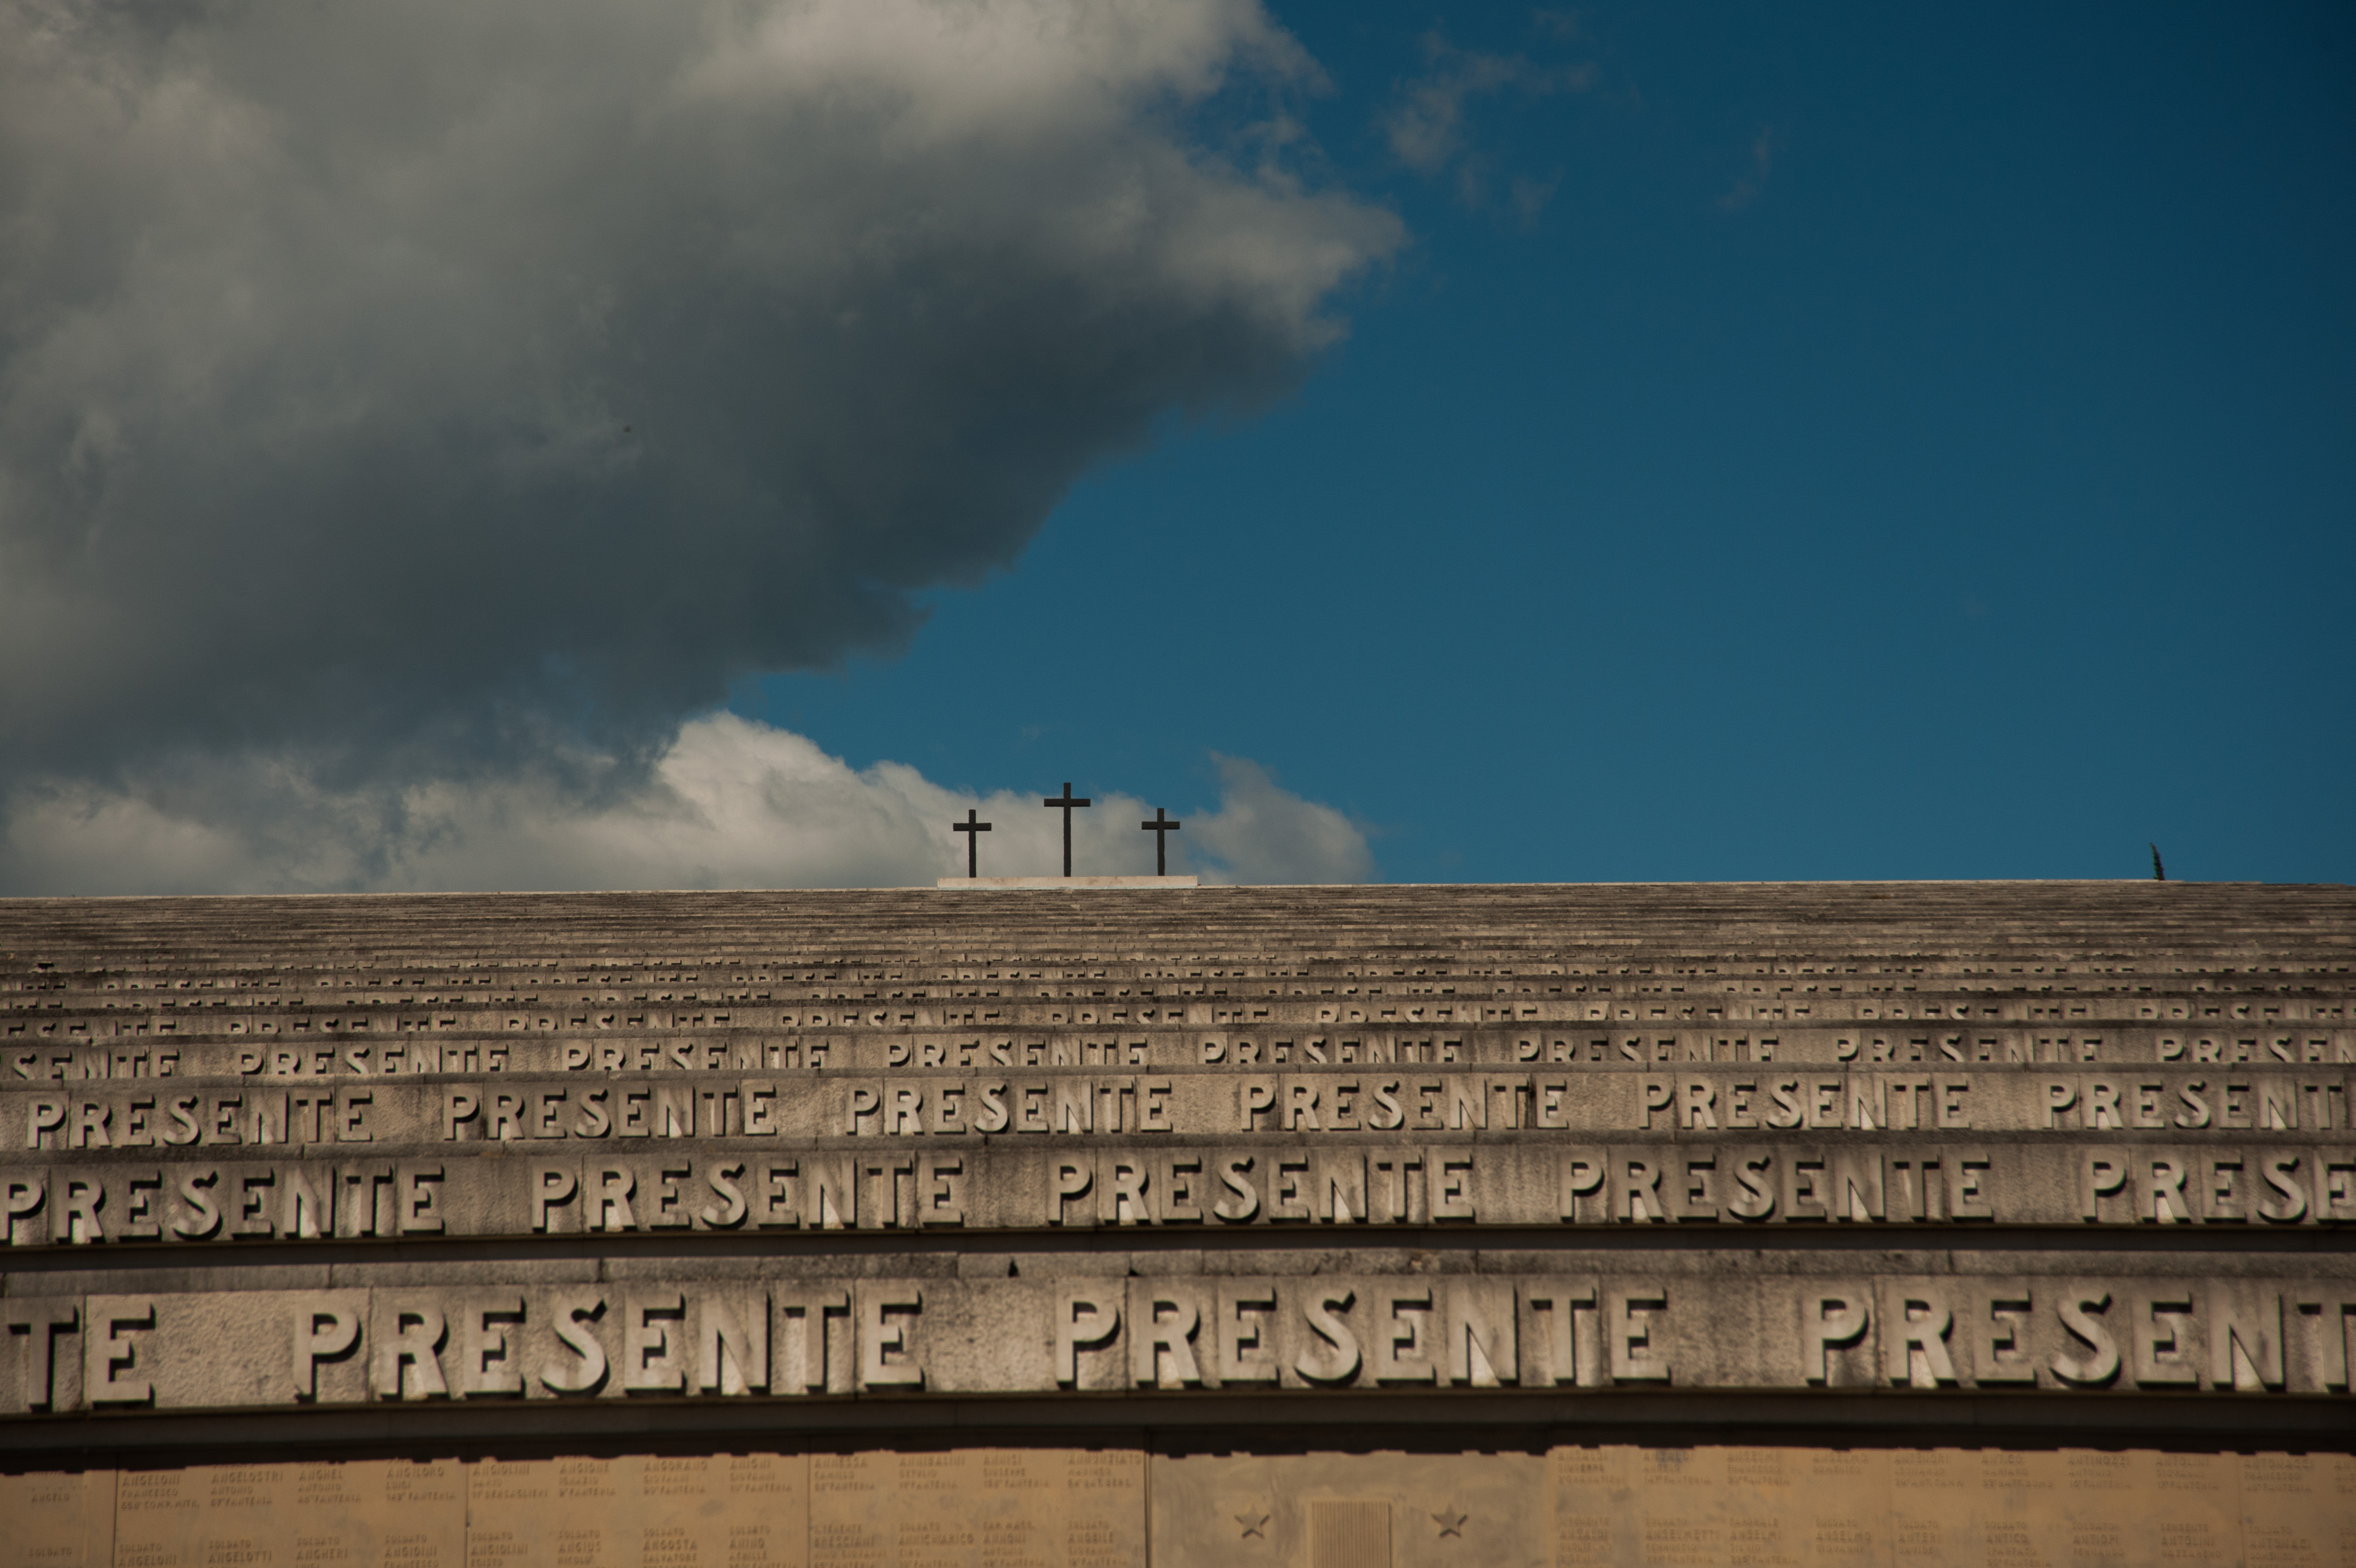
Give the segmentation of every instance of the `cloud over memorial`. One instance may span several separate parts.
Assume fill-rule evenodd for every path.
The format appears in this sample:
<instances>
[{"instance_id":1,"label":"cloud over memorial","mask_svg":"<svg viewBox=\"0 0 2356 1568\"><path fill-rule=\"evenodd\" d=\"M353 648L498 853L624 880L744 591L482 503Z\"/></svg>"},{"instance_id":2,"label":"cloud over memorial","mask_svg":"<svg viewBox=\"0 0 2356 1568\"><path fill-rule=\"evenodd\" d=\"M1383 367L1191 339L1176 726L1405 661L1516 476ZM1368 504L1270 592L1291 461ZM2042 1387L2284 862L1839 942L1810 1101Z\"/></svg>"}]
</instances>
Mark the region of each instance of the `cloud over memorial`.
<instances>
[{"instance_id":1,"label":"cloud over memorial","mask_svg":"<svg viewBox=\"0 0 2356 1568\"><path fill-rule=\"evenodd\" d=\"M1315 85L1316 68L1252 0L401 0L372 5L140 7L15 0L0 5L0 791L180 788L262 764L324 791L528 773L587 799L614 763L638 775L738 677L897 647L916 626L916 590L975 583L1012 561L1072 481L1171 413L1248 408L1284 390L1338 330L1333 291L1400 242L1392 215L1279 167L1286 95Z\"/></svg>"},{"instance_id":2,"label":"cloud over memorial","mask_svg":"<svg viewBox=\"0 0 2356 1568\"><path fill-rule=\"evenodd\" d=\"M949 828L973 808L993 827L980 843L983 875L1055 875L1061 868L1061 814L1041 808L1042 793L948 789L895 762L856 770L802 736L724 713L690 721L641 781L599 795L562 768L509 768L489 779L337 790L251 757L216 763L176 789L138 791L57 784L25 795L0 836L0 885L16 893L273 892L917 886L966 872L965 841ZM1365 828L1332 807L1301 799L1251 761L1222 757L1217 808L1183 811L1184 827L1169 838L1170 871L1215 883L1333 883L1370 881L1376 872ZM1154 869L1152 837L1138 830L1154 808L1116 792L1073 814L1076 875L1147 875Z\"/></svg>"}]
</instances>

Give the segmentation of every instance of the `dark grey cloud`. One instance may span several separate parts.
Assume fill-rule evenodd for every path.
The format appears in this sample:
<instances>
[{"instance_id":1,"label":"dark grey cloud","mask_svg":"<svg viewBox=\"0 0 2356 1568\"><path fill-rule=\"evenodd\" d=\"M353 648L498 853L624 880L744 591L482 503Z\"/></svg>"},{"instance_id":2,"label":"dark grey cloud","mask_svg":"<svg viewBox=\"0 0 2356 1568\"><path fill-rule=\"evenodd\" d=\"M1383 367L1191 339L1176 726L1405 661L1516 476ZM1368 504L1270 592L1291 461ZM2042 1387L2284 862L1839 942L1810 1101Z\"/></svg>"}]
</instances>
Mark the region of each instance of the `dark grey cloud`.
<instances>
[{"instance_id":1,"label":"dark grey cloud","mask_svg":"<svg viewBox=\"0 0 2356 1568\"><path fill-rule=\"evenodd\" d=\"M0 2L0 786L73 790L180 769L197 757L288 769L316 790L523 766L585 789L619 757L660 756L680 721L748 671L816 665L909 636L915 589L976 581L1012 560L1074 478L1171 412L1250 405L1285 388L1334 333L1333 291L1400 242L1390 214L1261 165L1249 130L1315 70L1252 0L380 0L348 5L18 4Z\"/></svg>"}]
</instances>

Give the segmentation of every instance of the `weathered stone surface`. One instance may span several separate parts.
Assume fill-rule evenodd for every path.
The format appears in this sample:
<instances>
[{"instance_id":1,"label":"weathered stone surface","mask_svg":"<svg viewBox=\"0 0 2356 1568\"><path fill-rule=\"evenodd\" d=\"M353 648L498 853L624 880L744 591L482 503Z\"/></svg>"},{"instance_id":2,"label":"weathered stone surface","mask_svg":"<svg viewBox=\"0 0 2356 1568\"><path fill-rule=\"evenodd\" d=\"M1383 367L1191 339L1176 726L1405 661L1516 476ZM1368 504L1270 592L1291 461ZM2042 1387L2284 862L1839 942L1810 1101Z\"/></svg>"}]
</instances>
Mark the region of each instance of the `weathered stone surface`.
<instances>
[{"instance_id":1,"label":"weathered stone surface","mask_svg":"<svg viewBox=\"0 0 2356 1568\"><path fill-rule=\"evenodd\" d=\"M0 1520L5 1520L5 1550L13 1562L58 1568L106 1568L116 1561L114 1546L117 1476L112 1469L89 1471L0 1474Z\"/></svg>"},{"instance_id":2,"label":"weathered stone surface","mask_svg":"<svg viewBox=\"0 0 2356 1568\"><path fill-rule=\"evenodd\" d=\"M353 1241L772 1233L1159 1230L1207 1233L1292 1226L1370 1234L1385 1227L1850 1226L2190 1227L2208 1232L2329 1228L2356 1222L2356 1145L2337 1131L2242 1130L2199 1143L2145 1133L2001 1134L1803 1133L1721 1140L1687 1133L1638 1133L1608 1144L1544 1130L1437 1136L1417 1143L1363 1137L1124 1141L1098 1145L1060 1139L960 1147L944 1143L762 1147L689 1140L592 1155L474 1154L412 1162L401 1210L351 1181L351 1166L189 1159L148 1165L101 1158L13 1172L30 1213L71 1216L31 1233L17 1248L207 1249L209 1262L263 1240L340 1247Z\"/></svg>"},{"instance_id":3,"label":"weathered stone surface","mask_svg":"<svg viewBox=\"0 0 2356 1568\"><path fill-rule=\"evenodd\" d=\"M1463 1272L1126 1274L1052 1269L1046 1277L766 1276L755 1270L685 1280L648 1271L604 1283L467 1283L296 1292L213 1292L23 1299L24 1317L51 1324L48 1346L25 1337L7 1409L28 1419L108 1409L287 1411L354 1402L595 1398L794 1399L813 1395L1237 1391L1415 1391L1443 1400L1451 1389L2047 1391L2082 1396L2139 1391L2346 1397L2356 1275L2344 1258L2309 1273L2170 1270L2166 1257L2039 1257L2037 1273L1982 1273L1965 1254L1937 1273L1896 1273L1890 1259L1826 1253L1802 1271L1665 1269L1619 1255L1585 1273L1540 1255L1541 1273L1483 1258Z\"/></svg>"},{"instance_id":4,"label":"weathered stone surface","mask_svg":"<svg viewBox=\"0 0 2356 1568\"><path fill-rule=\"evenodd\" d=\"M114 1563L129 1568L205 1568L210 1565L363 1564L396 1568L455 1568L467 1561L468 1533L462 1468L455 1464L356 1460L125 1470L116 1479Z\"/></svg>"},{"instance_id":5,"label":"weathered stone surface","mask_svg":"<svg viewBox=\"0 0 2356 1568\"><path fill-rule=\"evenodd\" d=\"M0 1444L16 1455L137 1446L151 1458L253 1455L255 1466L9 1478L27 1561L255 1565L937 1563L1170 1562L2107 1563L2328 1561L2351 1542L2346 1461L2275 1455L1905 1448L1904 1432L2147 1434L2157 1421L2280 1448L2347 1430L2356 1252L2356 897L2347 889L2042 885L1680 888L1142 889L0 904ZM1775 1446L1562 1446L1669 1424ZM1268 1453L1148 1454L1162 1423ZM1359 1431L1432 1453L1333 1454Z\"/></svg>"},{"instance_id":6,"label":"weathered stone surface","mask_svg":"<svg viewBox=\"0 0 2356 1568\"><path fill-rule=\"evenodd\" d=\"M1532 1453L1151 1454L1130 1449L878 1448L857 1454L726 1452L457 1463L316 1462L0 1477L11 1561L59 1568L202 1568L209 1564L333 1564L361 1568L1114 1568L1151 1561L1164 1565L1383 1563L1419 1568L1484 1564L1935 1566L2179 1564L2191 1568L2334 1563L2356 1533L2356 1463L2346 1455L2203 1454L2150 1450L1701 1446L1561 1446Z\"/></svg>"}]
</instances>

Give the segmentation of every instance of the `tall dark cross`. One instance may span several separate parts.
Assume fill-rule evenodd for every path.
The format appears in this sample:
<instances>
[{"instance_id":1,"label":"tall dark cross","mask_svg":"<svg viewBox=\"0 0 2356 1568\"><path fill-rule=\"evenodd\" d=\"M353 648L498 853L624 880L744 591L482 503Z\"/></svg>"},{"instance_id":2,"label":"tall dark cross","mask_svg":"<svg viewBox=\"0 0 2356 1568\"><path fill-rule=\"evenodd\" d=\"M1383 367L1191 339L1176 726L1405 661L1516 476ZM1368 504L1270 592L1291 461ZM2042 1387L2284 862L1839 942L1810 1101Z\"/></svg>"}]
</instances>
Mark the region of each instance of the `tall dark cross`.
<instances>
[{"instance_id":1,"label":"tall dark cross","mask_svg":"<svg viewBox=\"0 0 2356 1568\"><path fill-rule=\"evenodd\" d=\"M978 811L969 808L967 822L960 823L952 823L953 831L968 834L969 847L969 879L978 878L978 833L992 830L992 824L977 821Z\"/></svg>"},{"instance_id":2,"label":"tall dark cross","mask_svg":"<svg viewBox=\"0 0 2356 1568\"><path fill-rule=\"evenodd\" d=\"M1153 832L1156 835L1157 875L1166 875L1166 835L1168 832L1179 831L1183 825L1179 820L1168 819L1164 808L1156 807L1156 820L1141 823L1141 830Z\"/></svg>"},{"instance_id":3,"label":"tall dark cross","mask_svg":"<svg viewBox=\"0 0 2356 1568\"><path fill-rule=\"evenodd\" d=\"M1073 797L1071 782L1065 781L1062 797L1043 799L1043 806L1051 809L1060 808L1063 812L1063 875L1068 877L1072 875L1071 859L1071 813L1073 810L1088 808L1092 803L1089 799Z\"/></svg>"}]
</instances>

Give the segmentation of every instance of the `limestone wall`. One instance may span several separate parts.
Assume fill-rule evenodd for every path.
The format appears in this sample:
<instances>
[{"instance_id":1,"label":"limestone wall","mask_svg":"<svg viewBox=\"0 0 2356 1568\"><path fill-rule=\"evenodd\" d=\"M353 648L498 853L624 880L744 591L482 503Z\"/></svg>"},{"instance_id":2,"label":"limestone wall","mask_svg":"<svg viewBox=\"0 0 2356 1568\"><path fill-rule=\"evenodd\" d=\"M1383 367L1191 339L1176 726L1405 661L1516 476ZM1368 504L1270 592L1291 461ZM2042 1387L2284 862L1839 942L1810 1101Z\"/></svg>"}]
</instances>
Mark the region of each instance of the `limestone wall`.
<instances>
[{"instance_id":1,"label":"limestone wall","mask_svg":"<svg viewBox=\"0 0 2356 1568\"><path fill-rule=\"evenodd\" d=\"M2356 1546L2356 1462L2344 1455L2207 1454L2135 1448L2042 1450L1604 1444L1497 1453L1150 1454L1129 1448L926 1448L812 1454L753 1451L537 1459L309 1461L0 1477L11 1561L59 1568L378 1563L423 1568L1098 1568L1397 1564L1403 1568L1680 1568L1781 1564L2123 1568L2146 1564L2276 1567L2342 1562Z\"/></svg>"},{"instance_id":2,"label":"limestone wall","mask_svg":"<svg viewBox=\"0 0 2356 1568\"><path fill-rule=\"evenodd\" d=\"M0 902L0 1446L13 1519L55 1521L60 1563L1130 1562L2323 1562L2342 1552L2356 1266L2356 896L2346 890L2125 883L1793 886L1125 890ZM181 1554L139 1557L156 1519ZM991 1508L1033 1522L986 1540Z\"/></svg>"}]
</instances>

